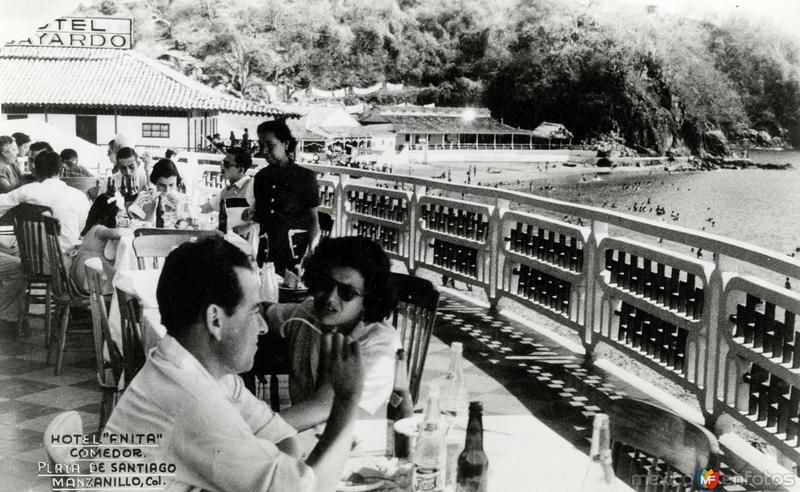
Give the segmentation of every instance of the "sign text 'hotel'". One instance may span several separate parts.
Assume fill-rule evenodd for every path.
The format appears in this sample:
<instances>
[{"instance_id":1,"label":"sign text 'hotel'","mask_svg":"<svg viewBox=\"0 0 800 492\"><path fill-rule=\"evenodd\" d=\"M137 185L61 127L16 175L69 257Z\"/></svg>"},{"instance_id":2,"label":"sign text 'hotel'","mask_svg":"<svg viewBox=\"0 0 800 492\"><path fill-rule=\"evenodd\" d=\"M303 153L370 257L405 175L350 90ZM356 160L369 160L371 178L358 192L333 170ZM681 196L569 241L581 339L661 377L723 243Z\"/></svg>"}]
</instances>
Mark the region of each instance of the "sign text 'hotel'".
<instances>
[{"instance_id":1,"label":"sign text 'hotel'","mask_svg":"<svg viewBox=\"0 0 800 492\"><path fill-rule=\"evenodd\" d=\"M29 38L6 43L10 45L31 46L103 48L120 49L130 49L132 45L132 20L123 18L97 17L62 17L40 27Z\"/></svg>"}]
</instances>

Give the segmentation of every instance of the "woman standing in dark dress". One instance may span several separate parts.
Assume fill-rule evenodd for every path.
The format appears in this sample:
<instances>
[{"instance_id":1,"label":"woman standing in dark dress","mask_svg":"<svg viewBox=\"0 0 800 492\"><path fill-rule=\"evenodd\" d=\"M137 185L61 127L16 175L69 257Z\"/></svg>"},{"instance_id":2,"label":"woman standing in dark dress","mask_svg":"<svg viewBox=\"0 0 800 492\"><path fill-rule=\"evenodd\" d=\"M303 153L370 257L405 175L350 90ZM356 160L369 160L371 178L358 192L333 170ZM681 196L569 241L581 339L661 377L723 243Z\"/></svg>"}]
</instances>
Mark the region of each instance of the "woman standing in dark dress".
<instances>
[{"instance_id":1,"label":"woman standing in dark dress","mask_svg":"<svg viewBox=\"0 0 800 492\"><path fill-rule=\"evenodd\" d=\"M318 183L314 172L297 165L294 161L294 154L297 143L283 119L264 122L258 126L257 132L262 151L268 165L257 173L254 179L253 189L255 197L255 220L259 223L262 234L266 233L268 241L259 247L259 265L265 261L273 262L279 275L287 269L295 271L299 259L295 258L290 245L289 232L293 230L306 230L309 250L313 250L319 239L320 233L317 209L320 203ZM263 246L268 246L266 255Z\"/></svg>"}]
</instances>

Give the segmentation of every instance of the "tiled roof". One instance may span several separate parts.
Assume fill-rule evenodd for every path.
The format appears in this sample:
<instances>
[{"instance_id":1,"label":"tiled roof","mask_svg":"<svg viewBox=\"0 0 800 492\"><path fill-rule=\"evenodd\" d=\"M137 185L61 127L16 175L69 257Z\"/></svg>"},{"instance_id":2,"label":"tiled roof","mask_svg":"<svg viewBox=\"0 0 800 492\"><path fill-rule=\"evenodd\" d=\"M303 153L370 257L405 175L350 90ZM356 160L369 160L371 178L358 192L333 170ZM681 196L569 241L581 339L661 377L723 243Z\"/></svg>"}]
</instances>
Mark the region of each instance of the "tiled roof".
<instances>
[{"instance_id":1,"label":"tiled roof","mask_svg":"<svg viewBox=\"0 0 800 492\"><path fill-rule=\"evenodd\" d=\"M218 92L133 50L47 47L31 46L6 46L0 49L0 97L3 104L22 105L125 107L141 109L186 110L212 110L273 116L282 115L281 111L255 102L239 99Z\"/></svg>"}]
</instances>

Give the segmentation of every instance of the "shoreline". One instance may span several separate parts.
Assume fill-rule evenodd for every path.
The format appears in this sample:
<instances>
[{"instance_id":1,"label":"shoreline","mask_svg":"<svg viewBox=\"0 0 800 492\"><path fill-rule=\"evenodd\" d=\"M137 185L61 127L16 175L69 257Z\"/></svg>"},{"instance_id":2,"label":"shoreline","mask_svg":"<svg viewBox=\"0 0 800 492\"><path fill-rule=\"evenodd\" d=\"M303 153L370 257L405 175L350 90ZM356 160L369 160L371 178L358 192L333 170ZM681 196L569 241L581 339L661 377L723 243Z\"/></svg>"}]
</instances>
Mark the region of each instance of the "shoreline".
<instances>
[{"instance_id":1,"label":"shoreline","mask_svg":"<svg viewBox=\"0 0 800 492\"><path fill-rule=\"evenodd\" d=\"M392 167L392 173L400 175L413 175L419 177L435 179L458 184L469 184L487 186L500 186L519 187L532 184L546 183L550 181L561 182L573 177L579 180L582 175L589 181L616 176L652 175L657 176L675 173L698 172L702 170L687 166L688 161L684 159L642 167L632 166L602 167L586 164L578 164L573 167L565 166L563 162L549 162L527 163L512 162L494 163L461 163L397 164Z\"/></svg>"}]
</instances>

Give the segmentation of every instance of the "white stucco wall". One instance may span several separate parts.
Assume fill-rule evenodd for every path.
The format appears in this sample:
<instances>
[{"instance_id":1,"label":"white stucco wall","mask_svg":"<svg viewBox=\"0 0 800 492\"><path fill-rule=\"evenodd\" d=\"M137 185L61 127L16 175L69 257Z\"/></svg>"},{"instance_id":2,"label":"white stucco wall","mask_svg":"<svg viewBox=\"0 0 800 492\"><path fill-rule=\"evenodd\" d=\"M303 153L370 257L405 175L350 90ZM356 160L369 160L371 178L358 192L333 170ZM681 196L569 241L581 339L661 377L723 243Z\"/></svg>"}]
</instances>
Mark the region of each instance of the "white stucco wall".
<instances>
[{"instance_id":1,"label":"white stucco wall","mask_svg":"<svg viewBox=\"0 0 800 492\"><path fill-rule=\"evenodd\" d=\"M189 134L187 128L187 118L181 117L132 116L118 116L118 133L122 133L132 140L136 146L151 147L159 147L166 148L170 147L183 148L187 147ZM150 123L169 124L169 138L153 138L143 137L142 132L142 123Z\"/></svg>"}]
</instances>

